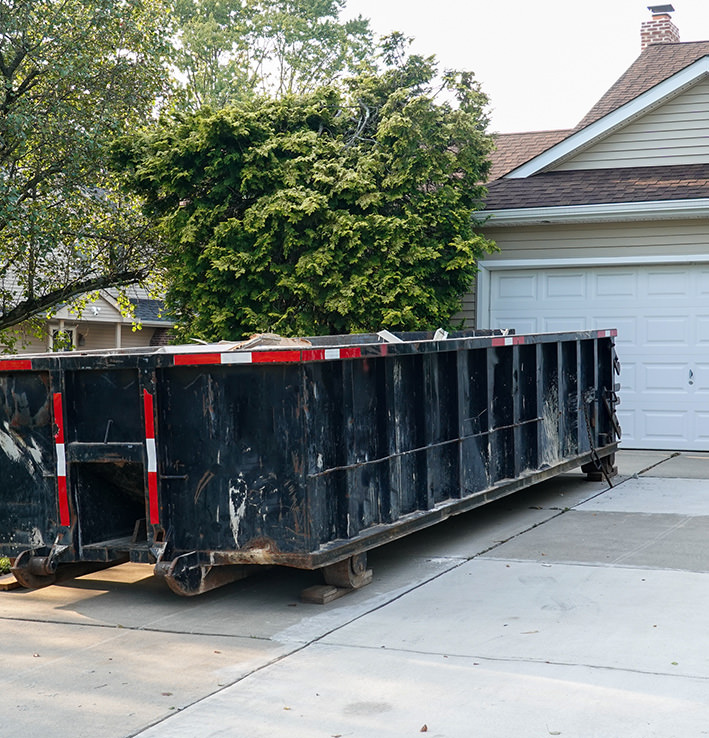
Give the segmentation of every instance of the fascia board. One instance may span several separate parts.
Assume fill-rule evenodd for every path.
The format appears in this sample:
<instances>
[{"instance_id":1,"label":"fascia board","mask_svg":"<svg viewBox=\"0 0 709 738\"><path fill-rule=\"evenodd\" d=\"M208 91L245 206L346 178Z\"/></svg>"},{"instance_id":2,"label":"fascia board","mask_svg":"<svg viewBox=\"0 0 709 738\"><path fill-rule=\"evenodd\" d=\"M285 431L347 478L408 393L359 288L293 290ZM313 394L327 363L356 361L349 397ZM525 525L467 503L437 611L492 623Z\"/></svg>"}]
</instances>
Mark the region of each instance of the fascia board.
<instances>
[{"instance_id":1,"label":"fascia board","mask_svg":"<svg viewBox=\"0 0 709 738\"><path fill-rule=\"evenodd\" d=\"M669 219L692 219L709 217L709 198L696 199L598 204L478 211L475 215L480 227L489 228L519 225L537 225L551 223L578 223L664 220Z\"/></svg>"},{"instance_id":2,"label":"fascia board","mask_svg":"<svg viewBox=\"0 0 709 738\"><path fill-rule=\"evenodd\" d=\"M695 83L702 75L709 74L709 56L705 56L608 114L507 174L504 178L524 178L537 173L583 148L610 132L658 105L666 99L678 94L681 90Z\"/></svg>"}]
</instances>

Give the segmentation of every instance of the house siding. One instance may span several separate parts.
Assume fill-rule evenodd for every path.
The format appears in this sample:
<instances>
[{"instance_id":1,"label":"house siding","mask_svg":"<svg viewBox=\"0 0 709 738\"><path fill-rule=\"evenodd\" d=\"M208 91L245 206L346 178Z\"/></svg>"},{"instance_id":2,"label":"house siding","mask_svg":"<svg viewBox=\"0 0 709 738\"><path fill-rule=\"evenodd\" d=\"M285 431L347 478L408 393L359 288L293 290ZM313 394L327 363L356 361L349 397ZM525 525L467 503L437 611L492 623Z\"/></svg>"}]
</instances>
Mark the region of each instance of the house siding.
<instances>
[{"instance_id":1,"label":"house siding","mask_svg":"<svg viewBox=\"0 0 709 738\"><path fill-rule=\"evenodd\" d=\"M486 262L520 259L580 259L632 257L636 256L697 255L709 255L709 221L697 220L675 220L663 222L613 223L547 226L536 226L490 229L487 235L495 240L500 250L486 258Z\"/></svg>"},{"instance_id":2,"label":"house siding","mask_svg":"<svg viewBox=\"0 0 709 738\"><path fill-rule=\"evenodd\" d=\"M474 328L476 324L476 284L474 281L468 292L463 297L461 310L453 316L451 323L455 326L462 323L464 328Z\"/></svg>"},{"instance_id":3,"label":"house siding","mask_svg":"<svg viewBox=\"0 0 709 738\"><path fill-rule=\"evenodd\" d=\"M588 169L706 163L709 159L709 80L704 79L664 105L634 121L568 161L553 167L552 171L584 170Z\"/></svg>"}]
</instances>

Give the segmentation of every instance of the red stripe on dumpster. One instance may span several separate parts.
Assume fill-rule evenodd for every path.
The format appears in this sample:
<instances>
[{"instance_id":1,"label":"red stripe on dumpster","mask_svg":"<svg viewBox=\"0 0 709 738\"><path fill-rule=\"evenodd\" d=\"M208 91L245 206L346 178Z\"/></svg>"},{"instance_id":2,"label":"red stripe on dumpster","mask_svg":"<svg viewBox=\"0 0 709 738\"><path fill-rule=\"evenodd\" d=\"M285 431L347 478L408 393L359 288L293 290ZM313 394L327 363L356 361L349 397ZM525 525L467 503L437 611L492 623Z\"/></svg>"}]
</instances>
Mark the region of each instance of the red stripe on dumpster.
<instances>
[{"instance_id":1,"label":"red stripe on dumpster","mask_svg":"<svg viewBox=\"0 0 709 738\"><path fill-rule=\"evenodd\" d=\"M216 364L221 364L221 353L206 353L204 354L178 354L174 355L174 365L193 365Z\"/></svg>"},{"instance_id":2,"label":"red stripe on dumpster","mask_svg":"<svg viewBox=\"0 0 709 738\"><path fill-rule=\"evenodd\" d=\"M524 336L506 336L502 337L497 337L492 339L492 346L495 347L503 346L520 345L525 343L525 339Z\"/></svg>"},{"instance_id":3,"label":"red stripe on dumpster","mask_svg":"<svg viewBox=\"0 0 709 738\"><path fill-rule=\"evenodd\" d=\"M158 500L157 479L157 474L149 472L148 477L149 506L150 522L153 525L158 525L160 521Z\"/></svg>"},{"instance_id":4,"label":"red stripe on dumpster","mask_svg":"<svg viewBox=\"0 0 709 738\"><path fill-rule=\"evenodd\" d=\"M346 348L340 349L340 359L353 358L361 358L361 347L352 347L350 348Z\"/></svg>"},{"instance_id":5,"label":"red stripe on dumpster","mask_svg":"<svg viewBox=\"0 0 709 738\"><path fill-rule=\"evenodd\" d=\"M66 463L64 429L63 408L62 393L53 393L53 400L54 419L56 430L54 437L56 453L57 487L58 504L59 514L59 521L61 526L69 526L71 521L69 508L67 482L66 475Z\"/></svg>"},{"instance_id":6,"label":"red stripe on dumpster","mask_svg":"<svg viewBox=\"0 0 709 738\"><path fill-rule=\"evenodd\" d=\"M152 395L146 390L144 390L144 412L145 422L146 438L155 438L154 425L154 408Z\"/></svg>"},{"instance_id":7,"label":"red stripe on dumpster","mask_svg":"<svg viewBox=\"0 0 709 738\"><path fill-rule=\"evenodd\" d=\"M61 393L54 393L53 396L54 421L57 429L54 436L56 444L64 444L63 402Z\"/></svg>"},{"instance_id":8,"label":"red stripe on dumpster","mask_svg":"<svg viewBox=\"0 0 709 738\"><path fill-rule=\"evenodd\" d=\"M285 363L361 358L361 347L356 347L342 348L298 350L279 350L257 351L245 353L174 354L174 364L184 366L195 365L268 363Z\"/></svg>"},{"instance_id":9,"label":"red stripe on dumpster","mask_svg":"<svg viewBox=\"0 0 709 738\"><path fill-rule=\"evenodd\" d=\"M152 394L148 390L144 390L144 407L146 442L146 451L148 486L149 516L151 525L157 525L160 521L160 516L158 496L157 475L157 464L154 419L154 399Z\"/></svg>"},{"instance_id":10,"label":"red stripe on dumpster","mask_svg":"<svg viewBox=\"0 0 709 738\"><path fill-rule=\"evenodd\" d=\"M63 477L58 477L58 494L60 526L70 526L70 515L68 502L67 481L65 476Z\"/></svg>"},{"instance_id":11,"label":"red stripe on dumpster","mask_svg":"<svg viewBox=\"0 0 709 738\"><path fill-rule=\"evenodd\" d=\"M0 370L9 371L13 371L32 370L32 364L31 360L0 360Z\"/></svg>"},{"instance_id":12,"label":"red stripe on dumpster","mask_svg":"<svg viewBox=\"0 0 709 738\"><path fill-rule=\"evenodd\" d=\"M306 350L302 352L302 359L304 362L313 361L320 361L325 360L326 356L324 349L315 349L311 350Z\"/></svg>"},{"instance_id":13,"label":"red stripe on dumpster","mask_svg":"<svg viewBox=\"0 0 709 738\"><path fill-rule=\"evenodd\" d=\"M301 351L275 351L253 352L252 357L252 363L300 362L301 358Z\"/></svg>"},{"instance_id":14,"label":"red stripe on dumpster","mask_svg":"<svg viewBox=\"0 0 709 738\"><path fill-rule=\"evenodd\" d=\"M611 330L606 330L598 331L597 333L597 337L600 338L613 337L617 337L617 329L609 329Z\"/></svg>"}]
</instances>

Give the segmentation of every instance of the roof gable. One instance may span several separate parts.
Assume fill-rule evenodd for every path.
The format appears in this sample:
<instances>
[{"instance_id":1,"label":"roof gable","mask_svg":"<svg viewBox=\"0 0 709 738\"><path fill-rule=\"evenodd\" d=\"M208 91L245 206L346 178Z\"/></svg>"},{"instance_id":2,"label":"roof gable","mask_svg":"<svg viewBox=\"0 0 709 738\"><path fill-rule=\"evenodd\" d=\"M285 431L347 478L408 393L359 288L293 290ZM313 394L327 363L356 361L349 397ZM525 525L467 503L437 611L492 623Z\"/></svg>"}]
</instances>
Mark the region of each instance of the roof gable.
<instances>
[{"instance_id":1,"label":"roof gable","mask_svg":"<svg viewBox=\"0 0 709 738\"><path fill-rule=\"evenodd\" d=\"M706 163L709 159L709 75L703 75L696 83L657 107L607 135L571 158L551 167L549 170L558 171L628 167L668 166Z\"/></svg>"},{"instance_id":2,"label":"roof gable","mask_svg":"<svg viewBox=\"0 0 709 738\"><path fill-rule=\"evenodd\" d=\"M670 100L709 75L709 53L696 60L691 64L584 127L577 130L556 145L539 155L531 159L506 175L509 178L519 178L550 170L581 152L615 131ZM670 44L665 46L675 47L679 45Z\"/></svg>"}]
</instances>

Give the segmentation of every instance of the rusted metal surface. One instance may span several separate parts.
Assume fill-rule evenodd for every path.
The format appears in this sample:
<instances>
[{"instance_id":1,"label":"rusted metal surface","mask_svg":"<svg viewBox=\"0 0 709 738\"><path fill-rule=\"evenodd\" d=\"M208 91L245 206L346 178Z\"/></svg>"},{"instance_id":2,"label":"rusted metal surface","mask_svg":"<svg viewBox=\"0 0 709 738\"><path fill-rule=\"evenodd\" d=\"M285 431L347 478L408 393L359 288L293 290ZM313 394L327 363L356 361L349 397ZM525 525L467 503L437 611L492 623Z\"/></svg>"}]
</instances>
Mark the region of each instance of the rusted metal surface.
<instances>
[{"instance_id":1,"label":"rusted metal surface","mask_svg":"<svg viewBox=\"0 0 709 738\"><path fill-rule=\"evenodd\" d=\"M96 568L128 560L153 563L174 591L194 595L244 575L250 566L275 564L340 572L365 551L580 465L611 468L602 462L616 452L619 430L615 416L617 363L612 330L526 336L460 333L438 341L430 334L398 334L393 344L371 335L312 338L288 346L224 345L50 355L0 361L0 554L18 556L18 575L40 587L77 563Z\"/></svg>"}]
</instances>

